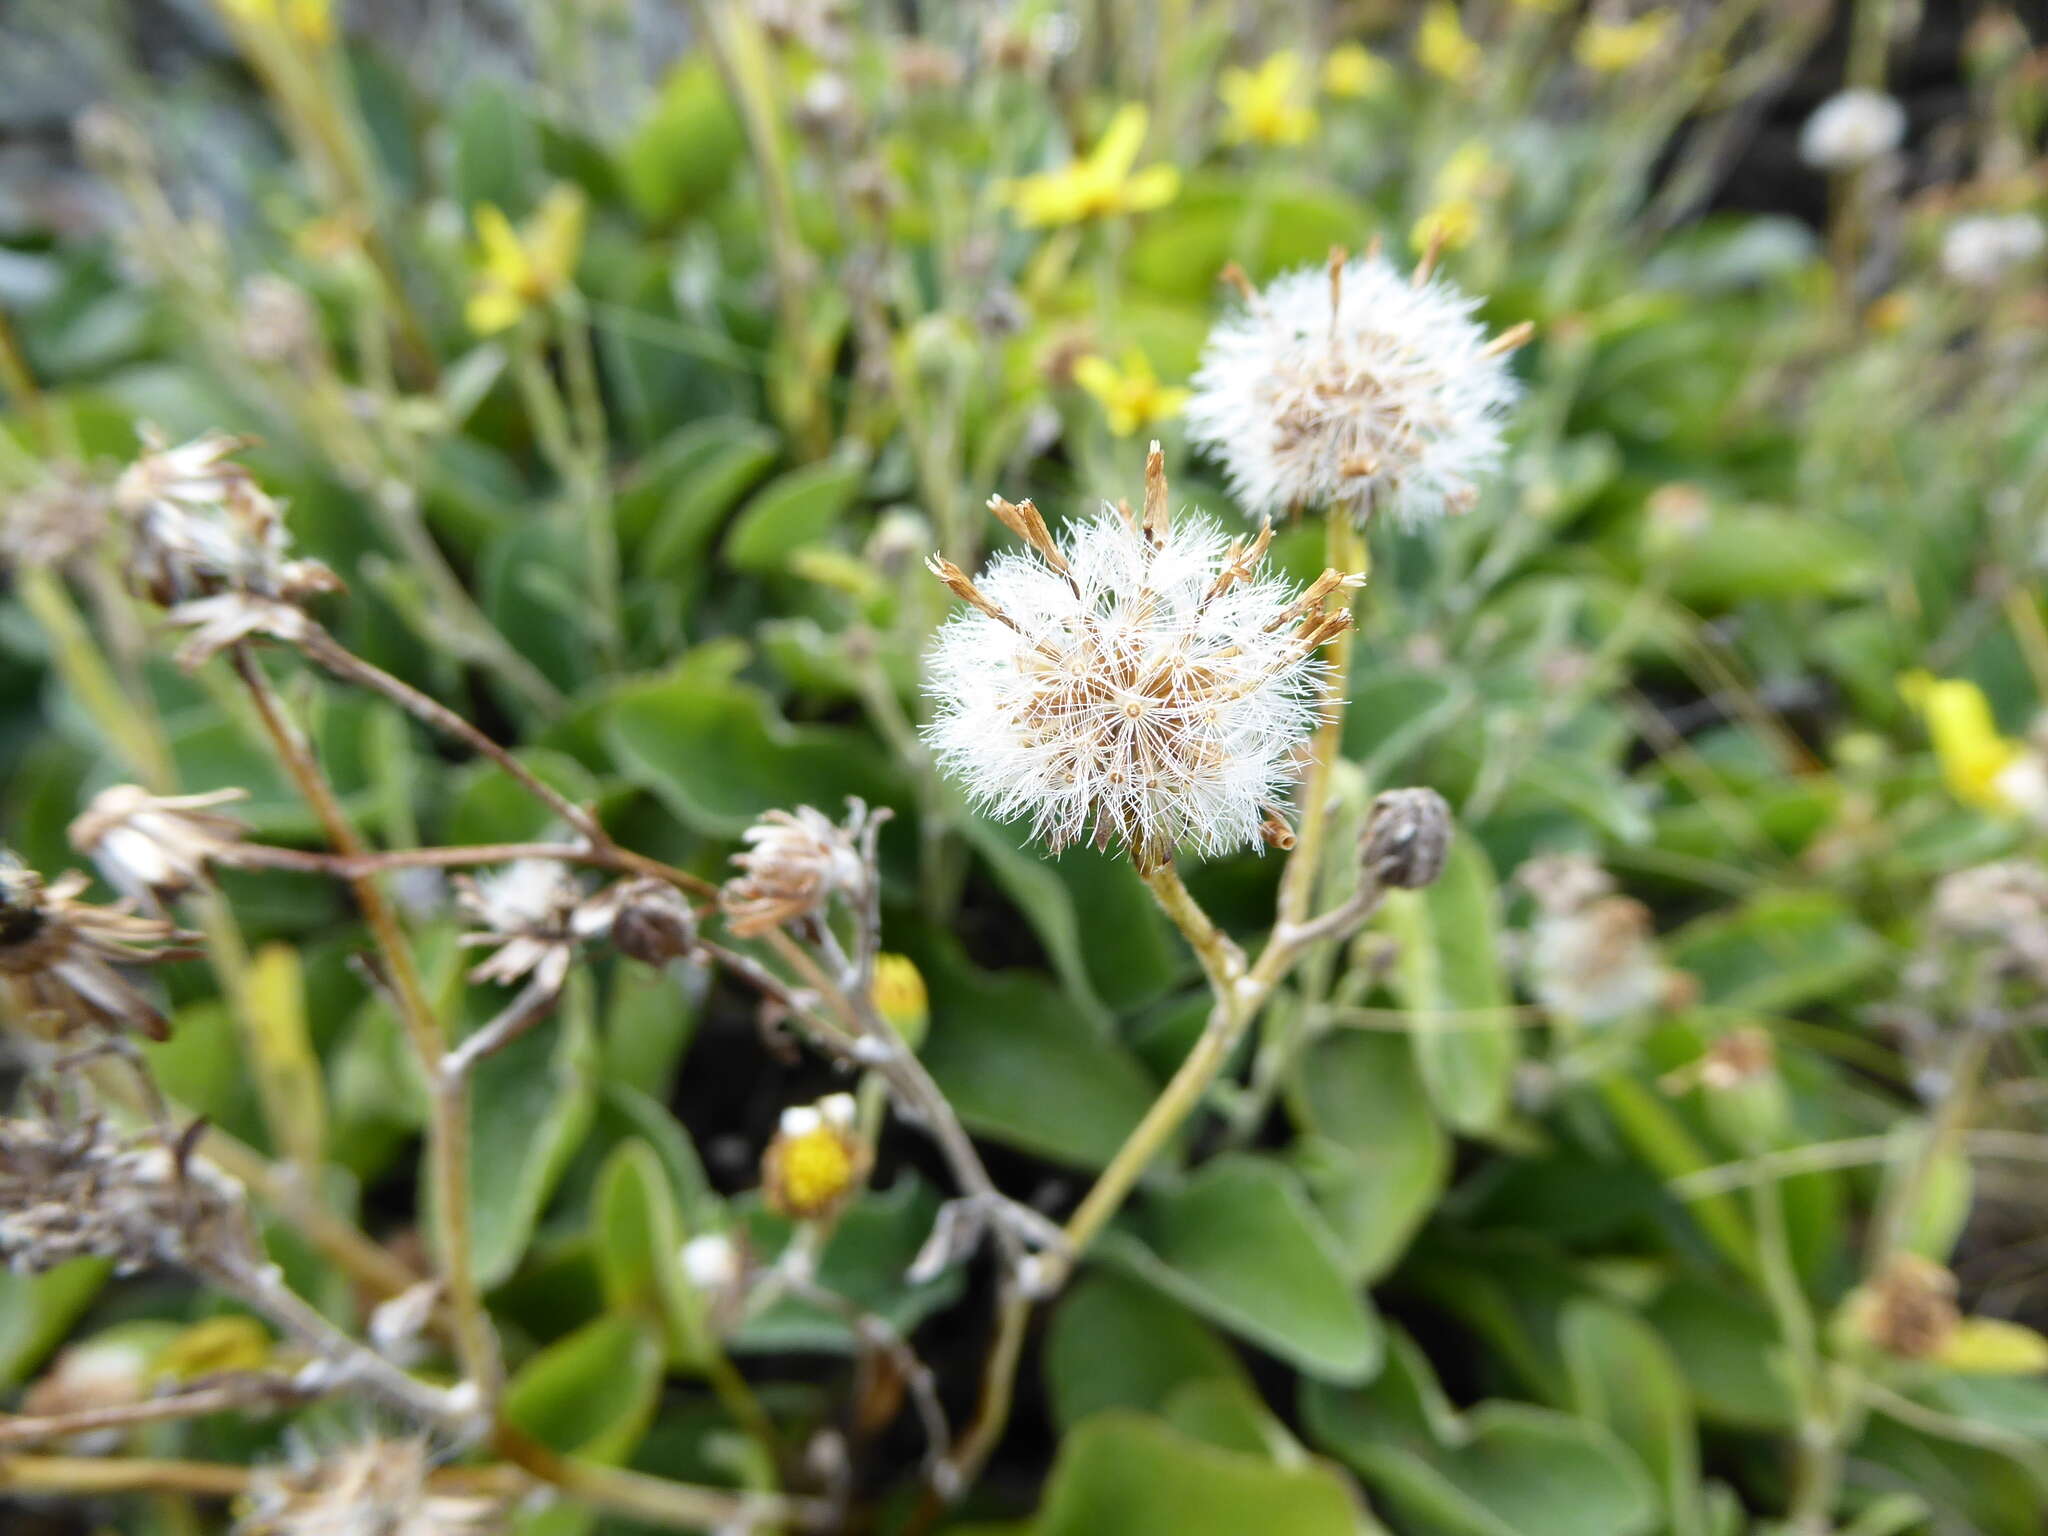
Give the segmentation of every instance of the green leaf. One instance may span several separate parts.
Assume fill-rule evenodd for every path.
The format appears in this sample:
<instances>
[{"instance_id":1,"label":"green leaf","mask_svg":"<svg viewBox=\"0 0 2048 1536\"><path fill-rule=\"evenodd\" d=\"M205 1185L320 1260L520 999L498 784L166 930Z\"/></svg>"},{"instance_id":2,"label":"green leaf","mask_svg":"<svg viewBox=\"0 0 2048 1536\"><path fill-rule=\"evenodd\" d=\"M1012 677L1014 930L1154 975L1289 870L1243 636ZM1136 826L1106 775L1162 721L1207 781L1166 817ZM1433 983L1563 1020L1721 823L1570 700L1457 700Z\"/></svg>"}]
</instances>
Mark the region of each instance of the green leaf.
<instances>
[{"instance_id":1,"label":"green leaf","mask_svg":"<svg viewBox=\"0 0 2048 1536\"><path fill-rule=\"evenodd\" d=\"M969 813L958 822L962 836L1024 916L1044 946L1052 966L1073 999L1098 1026L1106 1026L1109 1016L1094 988L1072 893L1051 862L1019 844L1018 830Z\"/></svg>"},{"instance_id":2,"label":"green leaf","mask_svg":"<svg viewBox=\"0 0 2048 1536\"><path fill-rule=\"evenodd\" d=\"M26 1380L61 1341L102 1290L112 1269L106 1260L87 1258L69 1261L34 1276L0 1268L0 1389L9 1389Z\"/></svg>"},{"instance_id":3,"label":"green leaf","mask_svg":"<svg viewBox=\"0 0 2048 1536\"><path fill-rule=\"evenodd\" d=\"M1651 1528L1656 1516L1656 1492L1638 1460L1605 1429L1594 1423L1522 1403L1488 1401L1461 1415L1449 1408L1421 1351L1404 1334L1393 1334L1386 1372L1363 1392L1306 1383L1302 1415L1312 1438L1355 1468L1393 1509L1420 1528L1450 1536L1634 1536Z\"/></svg>"},{"instance_id":4,"label":"green leaf","mask_svg":"<svg viewBox=\"0 0 2048 1536\"><path fill-rule=\"evenodd\" d=\"M1634 1078L1621 1073L1611 1073L1599 1080L1598 1089L1612 1119L1639 1157L1667 1181L1700 1171L1715 1163L1664 1095ZM1757 1256L1750 1227L1737 1200L1723 1192L1687 1199L1683 1209L1723 1254L1753 1274Z\"/></svg>"},{"instance_id":5,"label":"green leaf","mask_svg":"<svg viewBox=\"0 0 2048 1536\"><path fill-rule=\"evenodd\" d=\"M621 172L628 193L642 217L652 223L666 223L702 209L721 192L740 156L744 141L741 127L710 59L694 54L678 66L662 84L660 98L622 151Z\"/></svg>"},{"instance_id":6,"label":"green leaf","mask_svg":"<svg viewBox=\"0 0 2048 1536\"><path fill-rule=\"evenodd\" d=\"M459 206L469 218L480 204L493 204L515 221L527 214L535 203L542 178L540 138L520 96L508 85L486 78L470 86L450 120L454 141L453 189Z\"/></svg>"},{"instance_id":7,"label":"green leaf","mask_svg":"<svg viewBox=\"0 0 2048 1536\"><path fill-rule=\"evenodd\" d=\"M545 1022L477 1065L471 1089L471 1235L477 1279L486 1289L501 1283L517 1267L550 1195L591 1125L595 1106L596 1053L588 976L574 972L555 1021Z\"/></svg>"},{"instance_id":8,"label":"green leaf","mask_svg":"<svg viewBox=\"0 0 2048 1536\"><path fill-rule=\"evenodd\" d=\"M1203 1166L1182 1188L1157 1194L1097 1242L1099 1256L1319 1379L1355 1384L1370 1377L1381 1361L1382 1337L1378 1317L1345 1273L1331 1235L1293 1178L1276 1163L1244 1154L1226 1154Z\"/></svg>"},{"instance_id":9,"label":"green leaf","mask_svg":"<svg viewBox=\"0 0 2048 1536\"><path fill-rule=\"evenodd\" d=\"M1454 1129L1471 1134L1494 1128L1506 1114L1519 1041L1510 1013L1511 998L1501 964L1497 914L1499 899L1493 870L1476 841L1461 832L1455 838L1442 876L1425 890L1389 892L1381 921L1401 946L1393 984L1401 1004L1415 1015L1411 1037L1422 1080L1440 1114Z\"/></svg>"},{"instance_id":10,"label":"green leaf","mask_svg":"<svg viewBox=\"0 0 2048 1536\"><path fill-rule=\"evenodd\" d=\"M1245 1536L1256 1531L1298 1536L1357 1536L1356 1509L1343 1480L1325 1467L1310 1465L1282 1468L1263 1458L1235 1453L1184 1436L1155 1420L1123 1410L1092 1417L1063 1441L1032 1536Z\"/></svg>"},{"instance_id":11,"label":"green leaf","mask_svg":"<svg viewBox=\"0 0 2048 1536\"><path fill-rule=\"evenodd\" d=\"M449 843L477 845L558 838L568 833L555 814L497 765L481 759L449 775L454 794L448 810L445 837ZM586 767L565 753L530 746L516 753L518 760L541 781L580 805L597 799L598 783Z\"/></svg>"},{"instance_id":12,"label":"green leaf","mask_svg":"<svg viewBox=\"0 0 2048 1536\"><path fill-rule=\"evenodd\" d=\"M1061 1299L1048 1328L1044 1364L1055 1424L1064 1432L1097 1413L1113 1407L1159 1411L1174 1389L1202 1380L1239 1377L1243 1371L1234 1353L1198 1317L1155 1289L1108 1270L1098 1270L1085 1274Z\"/></svg>"},{"instance_id":13,"label":"green leaf","mask_svg":"<svg viewBox=\"0 0 2048 1536\"><path fill-rule=\"evenodd\" d=\"M1322 262L1333 245L1355 246L1370 230L1361 227L1359 206L1351 199L1307 180L1277 181L1270 171L1261 171L1257 179L1220 173L1191 177L1178 200L1146 218L1130 250L1129 266L1132 284L1167 297L1206 306L1213 302L1217 274L1231 259L1238 262L1258 281L1291 267Z\"/></svg>"},{"instance_id":14,"label":"green leaf","mask_svg":"<svg viewBox=\"0 0 2048 1536\"><path fill-rule=\"evenodd\" d=\"M633 1138L616 1146L599 1174L593 1200L593 1240L604 1285L607 1311L652 1318L663 1327L671 1363L698 1366L708 1358L711 1348L702 1302L683 1274L679 1260L685 1227L661 1160L646 1142Z\"/></svg>"},{"instance_id":15,"label":"green leaf","mask_svg":"<svg viewBox=\"0 0 2048 1536\"><path fill-rule=\"evenodd\" d=\"M1715 610L1744 602L1805 597L1843 596L1870 589L1883 567L1871 543L1853 530L1821 520L1810 507L1795 512L1753 508L1719 510L1685 549L1684 557L1674 563L1671 575L1673 597L1690 606Z\"/></svg>"},{"instance_id":16,"label":"green leaf","mask_svg":"<svg viewBox=\"0 0 2048 1536\"><path fill-rule=\"evenodd\" d=\"M1784 1013L1823 999L1838 999L1887 962L1887 949L1878 936L1858 920L1841 897L1821 890L1776 890L1762 892L1736 908L1699 918L1672 936L1669 951L1674 964L1699 978L1707 1002L1722 1007Z\"/></svg>"},{"instance_id":17,"label":"green leaf","mask_svg":"<svg viewBox=\"0 0 2048 1536\"><path fill-rule=\"evenodd\" d=\"M660 1394L664 1351L658 1328L643 1318L606 1315L587 1324L554 1343L530 1360L507 1385L503 1411L507 1421L554 1451L606 1464L619 1464L629 1457L652 1419Z\"/></svg>"},{"instance_id":18,"label":"green leaf","mask_svg":"<svg viewBox=\"0 0 2048 1536\"><path fill-rule=\"evenodd\" d=\"M1633 1451L1661 1485L1668 1519L1679 1536L1702 1531L1705 1517L1698 1501L1699 1453L1691 1398L1675 1360L1654 1329L1621 1307L1595 1298L1581 1298L1566 1305L1560 1324L1560 1341L1577 1413L1604 1426Z\"/></svg>"},{"instance_id":19,"label":"green leaf","mask_svg":"<svg viewBox=\"0 0 2048 1536\"><path fill-rule=\"evenodd\" d=\"M650 522L636 567L636 577L658 579L693 573L701 566L720 525L743 494L776 462L781 448L779 436L766 427L726 417L699 425L719 428L688 444L687 462L675 471L674 484Z\"/></svg>"},{"instance_id":20,"label":"green leaf","mask_svg":"<svg viewBox=\"0 0 2048 1536\"><path fill-rule=\"evenodd\" d=\"M1025 972L987 973L968 965L953 948L933 945L912 949L931 995L931 1025L920 1054L968 1129L1033 1153L1082 1167L1099 1168L1109 1161L1151 1104L1158 1088L1126 1048L1110 1039L1061 992L1039 976Z\"/></svg>"},{"instance_id":21,"label":"green leaf","mask_svg":"<svg viewBox=\"0 0 2048 1536\"><path fill-rule=\"evenodd\" d=\"M1797 1412L1774 1362L1781 1345L1770 1315L1759 1306L1693 1277L1679 1276L1646 1307L1645 1314L1680 1365L1700 1415L1715 1422L1758 1431L1785 1431L1796 1422Z\"/></svg>"},{"instance_id":22,"label":"green leaf","mask_svg":"<svg viewBox=\"0 0 2048 1536\"><path fill-rule=\"evenodd\" d=\"M922 1320L958 1297L964 1273L957 1265L922 1285L910 1286L904 1276L930 1232L939 1204L937 1193L913 1176L905 1176L885 1191L867 1194L841 1217L819 1261L818 1283L867 1311L880 1315L906 1337ZM749 1320L730 1341L732 1351L769 1354L798 1352L851 1353L856 1344L844 1319L802 1301L784 1298ZM752 1251L763 1256L778 1253L788 1240L790 1223L767 1212L755 1197L736 1204L745 1222Z\"/></svg>"},{"instance_id":23,"label":"green leaf","mask_svg":"<svg viewBox=\"0 0 2048 1536\"><path fill-rule=\"evenodd\" d=\"M865 733L839 726L788 724L761 691L732 679L746 653L739 641L719 641L695 648L664 675L618 688L602 710L602 731L624 774L651 791L686 825L710 835L734 837L770 808L810 804L836 816L850 794L881 804L901 799L897 769Z\"/></svg>"},{"instance_id":24,"label":"green leaf","mask_svg":"<svg viewBox=\"0 0 2048 1536\"><path fill-rule=\"evenodd\" d=\"M738 477L738 466L767 451L754 474L764 473L780 440L772 428L741 415L713 415L694 420L664 437L637 460L614 500L615 523L623 546L634 550L683 498L717 501L720 516L752 482ZM706 488L723 480L734 487L721 499L706 495Z\"/></svg>"},{"instance_id":25,"label":"green leaf","mask_svg":"<svg viewBox=\"0 0 2048 1536\"><path fill-rule=\"evenodd\" d=\"M856 502L866 478L865 454L803 466L780 476L754 495L735 521L723 547L726 561L737 569L759 574L783 569L792 552L823 537Z\"/></svg>"},{"instance_id":26,"label":"green leaf","mask_svg":"<svg viewBox=\"0 0 2048 1536\"><path fill-rule=\"evenodd\" d=\"M1356 1283L1374 1279L1393 1265L1443 1188L1449 1167L1450 1141L1430 1113L1412 1050L1398 1034L1343 1031L1319 1039L1307 1054L1300 1076L1300 1094L1306 1124L1289 1157L1340 1245L1348 1277Z\"/></svg>"}]
</instances>

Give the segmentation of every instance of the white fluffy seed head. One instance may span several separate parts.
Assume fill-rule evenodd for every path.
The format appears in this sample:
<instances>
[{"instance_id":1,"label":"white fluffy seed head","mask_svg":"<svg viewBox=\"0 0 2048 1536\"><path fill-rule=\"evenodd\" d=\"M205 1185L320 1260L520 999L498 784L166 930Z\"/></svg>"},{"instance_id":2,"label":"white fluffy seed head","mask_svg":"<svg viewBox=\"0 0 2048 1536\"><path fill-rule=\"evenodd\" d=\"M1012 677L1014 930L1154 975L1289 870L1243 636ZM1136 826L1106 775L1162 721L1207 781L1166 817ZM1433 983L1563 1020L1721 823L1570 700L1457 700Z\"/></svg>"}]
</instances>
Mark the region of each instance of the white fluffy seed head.
<instances>
[{"instance_id":1,"label":"white fluffy seed head","mask_svg":"<svg viewBox=\"0 0 2048 1536\"><path fill-rule=\"evenodd\" d=\"M1217 324L1208 339L1184 415L1192 437L1223 461L1230 489L1249 515L1266 517L1302 507L1351 507L1361 516L1383 509L1408 524L1471 506L1479 484L1502 460L1504 421L1520 390L1507 361L1514 342L1492 343L1473 315L1478 302L1440 277L1411 278L1374 253L1326 268L1304 268L1280 277Z\"/></svg>"},{"instance_id":2,"label":"white fluffy seed head","mask_svg":"<svg viewBox=\"0 0 2048 1536\"><path fill-rule=\"evenodd\" d=\"M2015 270L2035 260L2048 245L2048 231L2033 213L2020 212L2009 214L1977 214L1957 219L1945 232L1940 249L1940 269L1952 282L1975 287L1994 287Z\"/></svg>"},{"instance_id":3,"label":"white fluffy seed head","mask_svg":"<svg viewBox=\"0 0 2048 1536\"><path fill-rule=\"evenodd\" d=\"M1802 126L1799 143L1801 159L1818 170L1850 171L1890 153L1902 143L1907 125L1905 110L1896 99L1873 89L1858 87L1840 91L1820 104Z\"/></svg>"},{"instance_id":4,"label":"white fluffy seed head","mask_svg":"<svg viewBox=\"0 0 2048 1536\"><path fill-rule=\"evenodd\" d=\"M1024 819L1055 854L1082 840L1124 847L1141 866L1157 865L1182 846L1206 855L1288 838L1277 808L1301 766L1301 751L1318 715L1323 670L1315 651L1348 624L1348 616L1323 614L1323 598L1345 584L1331 572L1306 597L1259 567L1265 541L1230 540L1200 514L1169 522L1155 444L1156 519L1109 507L1055 539L1043 531L1030 549L997 554L973 583L946 566L947 583L974 605L943 625L931 653L927 687L937 710L926 737L977 808L1001 820Z\"/></svg>"}]
</instances>

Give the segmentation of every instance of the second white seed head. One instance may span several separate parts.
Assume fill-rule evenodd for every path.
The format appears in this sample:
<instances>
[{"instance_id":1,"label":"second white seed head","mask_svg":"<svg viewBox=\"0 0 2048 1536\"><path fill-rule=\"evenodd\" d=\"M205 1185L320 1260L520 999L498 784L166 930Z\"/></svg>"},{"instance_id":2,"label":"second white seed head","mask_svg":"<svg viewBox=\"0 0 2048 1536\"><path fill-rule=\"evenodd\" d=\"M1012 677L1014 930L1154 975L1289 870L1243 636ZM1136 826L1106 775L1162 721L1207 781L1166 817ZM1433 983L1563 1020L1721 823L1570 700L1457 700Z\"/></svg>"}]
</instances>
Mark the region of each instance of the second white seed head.
<instances>
[{"instance_id":1,"label":"second white seed head","mask_svg":"<svg viewBox=\"0 0 2048 1536\"><path fill-rule=\"evenodd\" d=\"M1408 525L1469 506L1503 456L1503 423L1520 390L1507 359L1521 333L1491 341L1474 314L1478 303L1441 277L1403 274L1377 253L1282 275L1211 330L1185 413L1191 436L1221 460L1231 490L1249 516L1275 516L1299 508L1347 508L1362 516L1382 509Z\"/></svg>"}]
</instances>

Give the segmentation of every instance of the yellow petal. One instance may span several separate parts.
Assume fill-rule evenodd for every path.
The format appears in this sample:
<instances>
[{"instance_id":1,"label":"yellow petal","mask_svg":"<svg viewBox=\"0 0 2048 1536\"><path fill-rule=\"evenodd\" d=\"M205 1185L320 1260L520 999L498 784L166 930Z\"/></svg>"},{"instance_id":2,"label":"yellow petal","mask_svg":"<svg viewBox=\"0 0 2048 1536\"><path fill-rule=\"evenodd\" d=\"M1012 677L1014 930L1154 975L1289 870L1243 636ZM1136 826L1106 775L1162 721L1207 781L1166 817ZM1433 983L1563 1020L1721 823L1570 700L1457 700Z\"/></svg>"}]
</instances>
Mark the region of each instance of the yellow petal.
<instances>
[{"instance_id":1,"label":"yellow petal","mask_svg":"<svg viewBox=\"0 0 2048 1536\"><path fill-rule=\"evenodd\" d=\"M1139 172L1124 184L1120 204L1128 211L1144 211L1165 205L1177 196L1181 183L1179 171L1171 164L1159 163Z\"/></svg>"},{"instance_id":2,"label":"yellow petal","mask_svg":"<svg viewBox=\"0 0 2048 1536\"><path fill-rule=\"evenodd\" d=\"M473 217L480 247L480 264L486 272L515 287L525 282L529 272L527 254L514 227L500 208L493 204L480 204L474 211Z\"/></svg>"},{"instance_id":3,"label":"yellow petal","mask_svg":"<svg viewBox=\"0 0 2048 1536\"><path fill-rule=\"evenodd\" d=\"M479 335L490 335L508 329L517 324L524 314L526 306L515 291L498 283L492 282L479 285L469 298L465 308L465 317L471 330Z\"/></svg>"},{"instance_id":4,"label":"yellow petal","mask_svg":"<svg viewBox=\"0 0 2048 1536\"><path fill-rule=\"evenodd\" d=\"M1378 94L1391 84L1394 70L1388 63L1360 44L1350 42L1335 49L1325 58L1321 82L1325 91L1336 96L1362 98Z\"/></svg>"},{"instance_id":5,"label":"yellow petal","mask_svg":"<svg viewBox=\"0 0 2048 1536\"><path fill-rule=\"evenodd\" d=\"M1072 366L1072 377L1077 385L1107 407L1117 393L1122 380L1114 365L1100 355L1090 354L1077 359Z\"/></svg>"},{"instance_id":6,"label":"yellow petal","mask_svg":"<svg viewBox=\"0 0 2048 1536\"><path fill-rule=\"evenodd\" d=\"M1191 397L1192 391L1185 387L1168 387L1157 390L1154 396L1151 416L1153 421L1163 421L1179 416Z\"/></svg>"},{"instance_id":7,"label":"yellow petal","mask_svg":"<svg viewBox=\"0 0 2048 1536\"><path fill-rule=\"evenodd\" d=\"M1961 801L1982 808L2002 811L2010 808L1998 785L1998 779L2020 753L2019 746L2000 735L1988 699L1974 683L1959 679L1934 679L1921 674L1902 681L1902 692L1920 707L1948 789Z\"/></svg>"},{"instance_id":8,"label":"yellow petal","mask_svg":"<svg viewBox=\"0 0 2048 1536\"><path fill-rule=\"evenodd\" d=\"M1093 150L1086 158L1089 170L1112 181L1121 179L1129 173L1143 145L1149 122L1148 108L1132 102L1118 109Z\"/></svg>"},{"instance_id":9,"label":"yellow petal","mask_svg":"<svg viewBox=\"0 0 2048 1536\"><path fill-rule=\"evenodd\" d=\"M1955 1371L1975 1374L2030 1375L2048 1371L2048 1339L2025 1325L1999 1319L1972 1317L1959 1322L1941 1349L1933 1357L1935 1363Z\"/></svg>"},{"instance_id":10,"label":"yellow petal","mask_svg":"<svg viewBox=\"0 0 2048 1536\"><path fill-rule=\"evenodd\" d=\"M544 287L551 289L566 284L573 276L583 241L587 208L585 196L580 188L569 184L559 184L549 192L536 216L536 227L532 242L532 261L535 272Z\"/></svg>"}]
</instances>

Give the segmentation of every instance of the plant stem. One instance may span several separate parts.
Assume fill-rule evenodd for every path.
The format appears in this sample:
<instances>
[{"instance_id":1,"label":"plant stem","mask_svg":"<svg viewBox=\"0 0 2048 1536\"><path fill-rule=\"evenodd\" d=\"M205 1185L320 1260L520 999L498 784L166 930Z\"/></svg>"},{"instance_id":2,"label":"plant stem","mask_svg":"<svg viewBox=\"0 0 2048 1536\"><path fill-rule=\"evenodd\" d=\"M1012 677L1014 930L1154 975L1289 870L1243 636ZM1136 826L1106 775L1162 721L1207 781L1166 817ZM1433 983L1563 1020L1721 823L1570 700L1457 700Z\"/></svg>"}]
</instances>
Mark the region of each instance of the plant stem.
<instances>
[{"instance_id":1,"label":"plant stem","mask_svg":"<svg viewBox=\"0 0 2048 1536\"><path fill-rule=\"evenodd\" d=\"M465 1375L476 1387L486 1412L494 1406L503 1379L497 1340L476 1284L470 1247L467 1097L459 1081L453 1091L431 1092L428 1143L435 1244L452 1317L456 1351ZM248 646L238 644L230 654L280 760L321 823L331 843L344 854L361 859L368 850L340 804L303 735L286 714L281 699ZM428 999L409 944L376 878L363 875L349 883L384 962L396 1005L414 1053L431 1084L441 1084L445 1032Z\"/></svg>"},{"instance_id":2,"label":"plant stem","mask_svg":"<svg viewBox=\"0 0 2048 1536\"><path fill-rule=\"evenodd\" d=\"M1282 875L1278 914L1283 924L1300 924L1307 916L1319 879L1323 844L1328 823L1332 772L1342 753L1344 726L1349 700L1349 675L1354 636L1348 628L1327 645L1328 667L1323 715L1313 740L1313 753L1300 796L1300 821L1295 844ZM1339 506L1325 510L1326 566L1344 573L1362 572L1366 558L1364 540L1348 508Z\"/></svg>"},{"instance_id":3,"label":"plant stem","mask_svg":"<svg viewBox=\"0 0 2048 1536\"><path fill-rule=\"evenodd\" d=\"M252 1470L243 1466L159 1459L11 1455L0 1458L0 1492L83 1496L138 1492L165 1491L222 1499L238 1496L248 1490Z\"/></svg>"},{"instance_id":4,"label":"plant stem","mask_svg":"<svg viewBox=\"0 0 2048 1536\"><path fill-rule=\"evenodd\" d=\"M564 1493L618 1514L666 1528L692 1531L731 1530L748 1531L774 1526L793 1526L807 1530L827 1529L836 1512L821 1501L758 1493L742 1493L682 1483L628 1470L606 1467L559 1455L515 1430L502 1426L495 1437L495 1447L505 1458Z\"/></svg>"}]
</instances>

